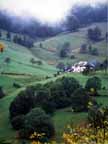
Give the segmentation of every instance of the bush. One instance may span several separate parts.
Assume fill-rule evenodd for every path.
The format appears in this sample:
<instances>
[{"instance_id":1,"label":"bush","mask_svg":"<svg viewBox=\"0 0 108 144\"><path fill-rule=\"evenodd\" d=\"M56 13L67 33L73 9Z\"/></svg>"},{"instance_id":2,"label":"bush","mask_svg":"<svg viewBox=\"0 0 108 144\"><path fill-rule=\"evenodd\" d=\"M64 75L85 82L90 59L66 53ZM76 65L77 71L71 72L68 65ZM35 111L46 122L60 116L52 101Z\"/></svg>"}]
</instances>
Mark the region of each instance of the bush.
<instances>
[{"instance_id":1,"label":"bush","mask_svg":"<svg viewBox=\"0 0 108 144\"><path fill-rule=\"evenodd\" d=\"M40 134L44 133L45 135L45 137L50 138L52 138L54 136L55 132L53 124L49 116L46 114L45 113L41 108L35 108L31 110L25 117L24 125L24 129L22 130L20 134L21 134L22 137L27 138L29 139L31 135L35 132L38 132L36 133Z\"/></svg>"},{"instance_id":2,"label":"bush","mask_svg":"<svg viewBox=\"0 0 108 144\"><path fill-rule=\"evenodd\" d=\"M20 115L15 117L11 120L11 123L13 127L15 130L19 130L23 128L24 122L24 117L25 119L24 115Z\"/></svg>"},{"instance_id":3,"label":"bush","mask_svg":"<svg viewBox=\"0 0 108 144\"><path fill-rule=\"evenodd\" d=\"M87 92L84 88L80 88L78 89L73 93L71 97L72 97L71 102L72 100L72 106L75 112L87 111L88 107L88 103L90 100L89 94Z\"/></svg>"},{"instance_id":4,"label":"bush","mask_svg":"<svg viewBox=\"0 0 108 144\"><path fill-rule=\"evenodd\" d=\"M91 77L93 78L89 78L86 83L85 88L89 91L91 91L91 89L94 89L94 94L96 95L97 94L97 90L100 90L102 86L101 81L101 79L97 77Z\"/></svg>"},{"instance_id":5,"label":"bush","mask_svg":"<svg viewBox=\"0 0 108 144\"><path fill-rule=\"evenodd\" d=\"M80 87L80 85L78 81L76 79L67 77L62 77L64 78L60 78L58 79L53 83L49 85L50 91L51 96L50 101L52 101L55 106L55 108L63 108L68 106L71 105L71 95L76 89Z\"/></svg>"},{"instance_id":6,"label":"bush","mask_svg":"<svg viewBox=\"0 0 108 144\"><path fill-rule=\"evenodd\" d=\"M99 55L99 52L97 48L95 48L91 50L91 54L93 55L97 55L95 56Z\"/></svg>"},{"instance_id":7,"label":"bush","mask_svg":"<svg viewBox=\"0 0 108 144\"><path fill-rule=\"evenodd\" d=\"M88 29L88 31L87 35L90 40L95 41L100 41L102 39L101 36L102 35L101 30L99 27L94 27L96 28L92 28Z\"/></svg>"},{"instance_id":8,"label":"bush","mask_svg":"<svg viewBox=\"0 0 108 144\"><path fill-rule=\"evenodd\" d=\"M57 108L63 108L69 105L70 104L70 100L69 97L67 97L65 90L64 91L62 83L58 82L57 82L53 84L50 89L51 95L50 102L51 100L54 104L56 109Z\"/></svg>"},{"instance_id":9,"label":"bush","mask_svg":"<svg viewBox=\"0 0 108 144\"><path fill-rule=\"evenodd\" d=\"M71 97L71 95L76 89L81 87L79 83L75 78L71 77L63 77L63 78L56 80L58 81L59 80L62 85L63 89L68 97Z\"/></svg>"},{"instance_id":10,"label":"bush","mask_svg":"<svg viewBox=\"0 0 108 144\"><path fill-rule=\"evenodd\" d=\"M75 59L77 57L75 55L71 55L70 57L71 59Z\"/></svg>"},{"instance_id":11,"label":"bush","mask_svg":"<svg viewBox=\"0 0 108 144\"><path fill-rule=\"evenodd\" d=\"M61 58L64 58L68 56L70 52L70 43L69 42L65 42L62 47L62 49L61 49L59 54Z\"/></svg>"},{"instance_id":12,"label":"bush","mask_svg":"<svg viewBox=\"0 0 108 144\"><path fill-rule=\"evenodd\" d=\"M18 83L14 82L13 85L13 87L17 88L21 88L21 85Z\"/></svg>"},{"instance_id":13,"label":"bush","mask_svg":"<svg viewBox=\"0 0 108 144\"><path fill-rule=\"evenodd\" d=\"M106 131L108 127L108 107L102 107L98 106L94 105L96 106L92 105L89 110L88 113L88 120L91 124L92 127L96 130L100 128L102 128Z\"/></svg>"},{"instance_id":14,"label":"bush","mask_svg":"<svg viewBox=\"0 0 108 144\"><path fill-rule=\"evenodd\" d=\"M31 109L32 108L34 107L34 100L33 96L29 93L31 95L28 95L26 91L22 91L22 92L18 94L18 95L12 102L9 109L10 113L10 119L12 119L17 116L24 114L27 114Z\"/></svg>"},{"instance_id":15,"label":"bush","mask_svg":"<svg viewBox=\"0 0 108 144\"><path fill-rule=\"evenodd\" d=\"M54 113L56 109L56 104L52 101L49 99L49 100L42 104L42 108L46 113L51 115L54 114Z\"/></svg>"}]
</instances>

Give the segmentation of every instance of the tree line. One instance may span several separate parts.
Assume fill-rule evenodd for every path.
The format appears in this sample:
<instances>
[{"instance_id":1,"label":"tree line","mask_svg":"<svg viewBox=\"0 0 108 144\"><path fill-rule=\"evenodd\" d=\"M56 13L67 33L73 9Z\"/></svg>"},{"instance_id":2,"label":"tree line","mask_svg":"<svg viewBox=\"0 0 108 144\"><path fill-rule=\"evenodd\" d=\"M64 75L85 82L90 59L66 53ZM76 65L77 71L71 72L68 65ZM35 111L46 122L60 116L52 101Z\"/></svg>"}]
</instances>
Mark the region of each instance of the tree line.
<instances>
[{"instance_id":1,"label":"tree line","mask_svg":"<svg viewBox=\"0 0 108 144\"><path fill-rule=\"evenodd\" d=\"M53 122L51 118L54 113L57 109L65 108L71 106L73 112L81 112L88 111L88 103L92 102L92 104L96 105L97 103L94 98L94 96L98 96L98 89L101 89L102 87L101 79L97 77L94 77L87 80L85 87L81 86L78 81L74 78L64 77L62 77L53 82L49 82L45 84L38 84L35 86L31 86L26 88L26 90L20 92L15 99L11 102L9 110L9 114L10 120L11 123L13 128L19 132L20 139L21 138L31 139L30 138L30 137L34 132L41 133L45 133L44 138L45 141L52 138L55 134L55 130Z\"/></svg>"},{"instance_id":2,"label":"tree line","mask_svg":"<svg viewBox=\"0 0 108 144\"><path fill-rule=\"evenodd\" d=\"M65 31L76 31L79 29L77 28L83 27L90 24L94 22L102 22L107 21L107 4L103 4L99 5L95 6L97 7L87 6L77 6L71 9L71 10L66 19L62 24L54 26L50 26L46 24L43 24L37 20L31 19L30 17L29 22L26 22L26 19L25 21L20 19L19 17L13 16L9 16L6 12L2 11L0 11L0 28L5 30L10 31L15 33L26 34L33 38L42 37L40 38L45 38L57 35L59 33Z\"/></svg>"}]
</instances>

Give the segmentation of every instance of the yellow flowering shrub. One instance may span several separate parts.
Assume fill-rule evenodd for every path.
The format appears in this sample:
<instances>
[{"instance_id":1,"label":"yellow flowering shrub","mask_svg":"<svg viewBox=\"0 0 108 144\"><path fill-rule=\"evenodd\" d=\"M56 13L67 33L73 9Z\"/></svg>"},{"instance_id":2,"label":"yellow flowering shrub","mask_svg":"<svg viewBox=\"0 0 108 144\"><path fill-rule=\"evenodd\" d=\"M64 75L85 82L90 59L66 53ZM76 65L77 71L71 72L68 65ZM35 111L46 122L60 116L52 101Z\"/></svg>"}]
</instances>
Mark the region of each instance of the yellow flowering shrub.
<instances>
[{"instance_id":1,"label":"yellow flowering shrub","mask_svg":"<svg viewBox=\"0 0 108 144\"><path fill-rule=\"evenodd\" d=\"M95 133L93 127L92 129L90 124L86 124L85 126L78 126L75 128L71 127L71 126L69 127L68 125L66 132L63 133L63 139L65 144L108 144L108 131L105 132L104 130L99 128L97 132L98 133Z\"/></svg>"}]
</instances>

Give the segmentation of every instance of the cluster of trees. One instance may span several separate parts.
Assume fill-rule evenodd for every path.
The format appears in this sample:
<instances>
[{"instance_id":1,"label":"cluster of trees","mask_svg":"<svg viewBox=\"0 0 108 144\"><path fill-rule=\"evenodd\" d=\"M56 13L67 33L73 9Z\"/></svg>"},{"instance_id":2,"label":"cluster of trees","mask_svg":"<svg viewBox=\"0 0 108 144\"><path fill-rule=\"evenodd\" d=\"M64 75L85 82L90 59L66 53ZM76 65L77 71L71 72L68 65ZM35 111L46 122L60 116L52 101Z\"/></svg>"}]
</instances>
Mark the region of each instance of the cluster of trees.
<instances>
[{"instance_id":1,"label":"cluster of trees","mask_svg":"<svg viewBox=\"0 0 108 144\"><path fill-rule=\"evenodd\" d=\"M93 22L103 22L107 21L107 3L102 3L104 4L100 4L94 7L89 5L87 5L77 6L73 8L71 13L75 15L78 19L79 20L81 25L84 26L92 23Z\"/></svg>"},{"instance_id":2,"label":"cluster of trees","mask_svg":"<svg viewBox=\"0 0 108 144\"><path fill-rule=\"evenodd\" d=\"M92 28L88 29L88 31L87 35L88 39L92 40L93 41L98 41L102 40L102 36L101 31L99 27L94 27L96 28Z\"/></svg>"},{"instance_id":3,"label":"cluster of trees","mask_svg":"<svg viewBox=\"0 0 108 144\"><path fill-rule=\"evenodd\" d=\"M71 46L69 42L65 42L62 46L61 50L60 48L59 56L62 58L68 57L70 53L71 47Z\"/></svg>"},{"instance_id":4,"label":"cluster of trees","mask_svg":"<svg viewBox=\"0 0 108 144\"><path fill-rule=\"evenodd\" d=\"M58 79L54 82L50 82L43 85L42 84L38 84L35 86L28 87L25 91L20 92L18 95L12 102L9 109L10 113L10 120L12 125L14 129L19 130L19 133L21 137L29 138L29 136L35 132L35 131L39 133L45 133L47 138L51 138L54 134L54 132L55 132L53 123L51 122L51 118L50 116L55 113L53 112L57 109L64 108L69 106L73 106L72 107L75 112L82 111L87 111L88 109L88 103L90 102L95 103L94 99L92 97L91 93L96 91L101 88L101 83L99 78L93 78L92 80L88 80L84 89L75 78L63 77ZM95 91L91 91L91 87L93 90Z\"/></svg>"},{"instance_id":5,"label":"cluster of trees","mask_svg":"<svg viewBox=\"0 0 108 144\"><path fill-rule=\"evenodd\" d=\"M67 31L74 32L78 30L80 26L80 22L78 18L76 17L78 16L76 16L72 14L73 15L70 14L67 18L65 26Z\"/></svg>"},{"instance_id":6,"label":"cluster of trees","mask_svg":"<svg viewBox=\"0 0 108 144\"><path fill-rule=\"evenodd\" d=\"M7 31L6 35L6 39L9 41L13 41L15 43L19 44L28 48L34 47L33 46L34 42L33 39L25 35L19 35L15 34L17 35L12 35L10 31ZM0 38L4 37L3 36L2 32L0 30Z\"/></svg>"},{"instance_id":7,"label":"cluster of trees","mask_svg":"<svg viewBox=\"0 0 108 144\"><path fill-rule=\"evenodd\" d=\"M32 48L33 47L33 43L34 43L32 39L28 38L25 36L23 38L20 36L15 35L13 38L13 42L19 44L28 48Z\"/></svg>"},{"instance_id":8,"label":"cluster of trees","mask_svg":"<svg viewBox=\"0 0 108 144\"><path fill-rule=\"evenodd\" d=\"M97 48L93 48L91 44L90 45L86 44L82 44L80 49L80 53L85 54L89 54L98 56L99 54L99 52Z\"/></svg>"},{"instance_id":9,"label":"cluster of trees","mask_svg":"<svg viewBox=\"0 0 108 144\"><path fill-rule=\"evenodd\" d=\"M0 11L0 28L5 30L11 32L27 35L28 35L32 38L36 38L39 37L44 38L53 36L57 34L61 31L59 26L48 26L50 25L40 23L38 20L32 18L28 18L26 22L26 19L22 20L21 18L16 16L12 16L7 13L4 11Z\"/></svg>"}]
</instances>

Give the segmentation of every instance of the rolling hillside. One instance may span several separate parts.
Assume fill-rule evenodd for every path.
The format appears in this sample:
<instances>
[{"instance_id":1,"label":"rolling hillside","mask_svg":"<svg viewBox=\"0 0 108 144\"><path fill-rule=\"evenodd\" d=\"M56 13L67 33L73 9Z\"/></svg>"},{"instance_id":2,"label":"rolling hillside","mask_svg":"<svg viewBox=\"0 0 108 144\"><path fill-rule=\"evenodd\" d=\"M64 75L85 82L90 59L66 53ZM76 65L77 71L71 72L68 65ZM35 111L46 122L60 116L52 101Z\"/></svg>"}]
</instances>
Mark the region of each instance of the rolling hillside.
<instances>
[{"instance_id":1,"label":"rolling hillside","mask_svg":"<svg viewBox=\"0 0 108 144\"><path fill-rule=\"evenodd\" d=\"M0 64L1 68L0 71L7 72L11 72L25 74L23 73L27 74L40 75L45 75L53 73L55 69L47 64L43 61L43 64L40 66L36 64L34 66L30 61L33 57L36 60L40 60L37 57L33 56L33 54L26 48L16 44L14 44L10 42L5 41L1 40L3 41L0 41L2 43L5 45L5 49L3 53L0 54ZM9 64L7 66L4 62L5 58L7 58L8 56L11 60Z\"/></svg>"},{"instance_id":2,"label":"rolling hillside","mask_svg":"<svg viewBox=\"0 0 108 144\"><path fill-rule=\"evenodd\" d=\"M42 61L42 65L36 64L32 64L30 61L32 58L36 60L34 61L41 61L37 57L32 54L30 50L24 47L13 43L5 40L0 40L0 44L1 43L5 45L5 49L3 53L0 53L0 86L2 86L6 94L8 94L17 89L13 87L13 83L17 83L21 85L21 86L25 86L29 83L36 82L34 81L39 81L43 79L47 76L51 76L57 71L56 68L53 67L49 65L43 60ZM10 58L10 62L8 63L7 63L4 61L8 58Z\"/></svg>"},{"instance_id":3,"label":"rolling hillside","mask_svg":"<svg viewBox=\"0 0 108 144\"><path fill-rule=\"evenodd\" d=\"M35 43L33 48L32 49L28 49L25 47L15 44L12 42L6 41L4 37L0 42L4 44L5 45L5 49L3 53L0 53L0 86L2 86L6 94L6 96L0 100L0 139L6 140L8 142L12 142L16 144L21 144L21 142L17 139L16 138L16 133L12 128L10 124L9 117L9 108L10 104L20 91L24 90L27 86L31 85L35 85L38 83L45 83L49 81L54 81L56 78L52 75L58 71L55 67L59 62L68 63L72 64L78 61L83 60L91 60L96 59L100 61L106 58L106 48L107 48L105 40L96 43L92 43L93 47L97 48L99 51L99 56L95 56L84 54L79 54L79 49L81 45L82 44L87 42L86 36L86 32L89 27L93 27L97 25L101 28L104 37L106 30L106 23L98 23L88 27L80 29L78 32L72 33L63 33L58 35L58 36L47 39L43 41L37 42ZM69 108L57 110L52 118L53 119L56 131L56 137L57 141L60 141L61 139L64 128L71 122L75 123L76 124L86 119L87 113L77 113L71 112L70 114L70 107L67 107ZM90 78L94 76L98 76L102 81L102 86L107 88L106 89L101 92L103 96L95 98L97 101L105 106L107 106L108 102L108 97L103 95L103 91L104 91L107 96L108 90L108 75L106 75L103 71L99 71L92 75L88 75L86 76L79 73L66 73L57 77L67 76L68 77L73 77L77 79L83 87L84 86L89 77ZM75 55L75 59L66 58L62 59L60 58L58 54L61 47L64 43L65 42L69 42L71 45L71 54ZM33 57L36 61L40 60L42 61L42 65L36 64L32 64L30 61ZM21 88L15 88L13 85L14 82L21 85ZM6 64L5 60L8 56L10 58L10 62ZM42 43L43 47L40 47L40 43ZM48 77L52 77L48 79L45 78Z\"/></svg>"},{"instance_id":4,"label":"rolling hillside","mask_svg":"<svg viewBox=\"0 0 108 144\"><path fill-rule=\"evenodd\" d=\"M105 59L106 51L106 42L103 40L99 42L93 43L91 41L93 48L97 48L99 51L99 56L95 56L86 54L79 54L79 49L83 43L88 43L87 37L86 36L88 27L89 28L91 28L97 26L101 29L102 33L103 38L104 37L107 30L107 24L105 23L95 23L85 28L80 29L78 32L70 33L63 33L58 35L58 36L51 38L48 39L41 42L41 43L43 47L41 49L40 46L40 42L36 42L34 47L31 49L34 54L40 58L43 59L48 62L51 61L56 65L59 62L70 63L72 64L81 60L93 60L93 59L102 61L101 60ZM74 59L67 58L61 59L59 56L59 51L62 46L65 42L69 42L71 46L71 53L73 56L74 54L76 58Z\"/></svg>"}]
</instances>

